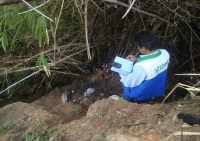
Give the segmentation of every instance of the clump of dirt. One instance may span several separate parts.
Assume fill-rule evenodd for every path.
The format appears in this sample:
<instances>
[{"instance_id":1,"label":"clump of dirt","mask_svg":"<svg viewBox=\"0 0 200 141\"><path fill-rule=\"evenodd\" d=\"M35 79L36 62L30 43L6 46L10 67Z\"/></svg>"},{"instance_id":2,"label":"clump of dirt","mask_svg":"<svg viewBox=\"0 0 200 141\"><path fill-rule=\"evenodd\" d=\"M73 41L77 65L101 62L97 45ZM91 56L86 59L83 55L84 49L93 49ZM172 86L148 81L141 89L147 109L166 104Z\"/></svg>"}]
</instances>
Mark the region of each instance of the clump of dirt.
<instances>
[{"instance_id":1,"label":"clump of dirt","mask_svg":"<svg viewBox=\"0 0 200 141\"><path fill-rule=\"evenodd\" d=\"M31 103L18 102L4 106L0 110L0 124L9 123L16 126L5 129L1 126L0 135L1 133L0 140L4 141L8 140L10 141L35 140L64 141L147 141L170 140L174 141L181 140L200 140L199 136L194 135L191 132L199 132L200 129L199 124L193 125L187 125L181 120L177 118L177 114L182 113L189 113L196 117L200 117L200 99L186 99L167 103L162 106L158 103L153 104L139 104L128 102L120 98L122 90L118 75L113 75L110 77L102 79L98 75L94 75L91 77L85 77L76 81L71 85L60 87L39 99ZM88 88L94 88L96 91L89 96L84 95ZM63 102L63 94L65 94L67 100ZM190 132L189 136L185 136L186 132Z\"/></svg>"}]
</instances>

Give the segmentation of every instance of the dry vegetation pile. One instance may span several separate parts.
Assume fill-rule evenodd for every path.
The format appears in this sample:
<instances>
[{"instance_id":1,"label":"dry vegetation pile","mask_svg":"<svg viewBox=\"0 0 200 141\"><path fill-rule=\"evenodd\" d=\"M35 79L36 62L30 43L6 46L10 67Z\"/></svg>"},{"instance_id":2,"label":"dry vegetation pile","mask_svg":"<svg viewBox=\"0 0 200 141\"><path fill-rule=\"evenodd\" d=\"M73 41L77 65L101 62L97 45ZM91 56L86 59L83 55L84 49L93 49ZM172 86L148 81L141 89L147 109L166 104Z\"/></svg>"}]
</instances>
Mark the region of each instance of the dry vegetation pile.
<instances>
[{"instance_id":1,"label":"dry vegetation pile","mask_svg":"<svg viewBox=\"0 0 200 141\"><path fill-rule=\"evenodd\" d=\"M59 1L55 0L49 0L37 9L41 11L42 15L33 10L23 13L31 8L24 3L6 6L0 11L1 15L0 30L2 45L0 67L0 79L1 91L16 82L32 74L39 69L44 70L47 74L41 72L36 76L32 76L14 87L5 93L9 96L35 93L41 90L46 91L48 87L50 90L59 85L65 84L73 80L74 75L75 77L88 72L86 70L92 71L96 68L103 69L107 63L111 61L116 55L124 57L128 54L137 54L137 47L131 41L132 37L136 31L145 28L153 30L157 36L161 47L167 48L171 55L171 61L170 68L180 71L186 66L187 72L198 73L198 59L200 54L199 41L200 31L199 26L200 10L200 2L197 0L186 1L180 0L123 0L63 0ZM34 7L44 3L40 1L28 2ZM195 77L187 83L194 84L198 83L198 77Z\"/></svg>"}]
</instances>

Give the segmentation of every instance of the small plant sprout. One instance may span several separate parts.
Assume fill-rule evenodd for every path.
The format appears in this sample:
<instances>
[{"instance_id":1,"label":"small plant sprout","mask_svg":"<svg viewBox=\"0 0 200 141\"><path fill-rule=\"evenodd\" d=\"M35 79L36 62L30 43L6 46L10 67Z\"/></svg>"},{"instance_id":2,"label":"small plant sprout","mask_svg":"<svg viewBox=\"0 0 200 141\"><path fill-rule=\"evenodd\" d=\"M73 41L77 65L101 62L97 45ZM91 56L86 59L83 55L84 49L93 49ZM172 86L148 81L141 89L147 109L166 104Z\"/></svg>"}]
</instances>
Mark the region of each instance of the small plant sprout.
<instances>
[{"instance_id":1,"label":"small plant sprout","mask_svg":"<svg viewBox=\"0 0 200 141\"><path fill-rule=\"evenodd\" d=\"M16 125L9 122L6 122L4 123L0 126L0 134L1 134L3 130L10 129L14 127Z\"/></svg>"},{"instance_id":2,"label":"small plant sprout","mask_svg":"<svg viewBox=\"0 0 200 141\"><path fill-rule=\"evenodd\" d=\"M33 141L35 138L34 134L31 132L27 134L26 137L25 141Z\"/></svg>"},{"instance_id":3,"label":"small plant sprout","mask_svg":"<svg viewBox=\"0 0 200 141\"><path fill-rule=\"evenodd\" d=\"M97 112L95 112L95 116L96 115L101 118L102 117L105 115L106 115L106 111L101 110Z\"/></svg>"}]
</instances>

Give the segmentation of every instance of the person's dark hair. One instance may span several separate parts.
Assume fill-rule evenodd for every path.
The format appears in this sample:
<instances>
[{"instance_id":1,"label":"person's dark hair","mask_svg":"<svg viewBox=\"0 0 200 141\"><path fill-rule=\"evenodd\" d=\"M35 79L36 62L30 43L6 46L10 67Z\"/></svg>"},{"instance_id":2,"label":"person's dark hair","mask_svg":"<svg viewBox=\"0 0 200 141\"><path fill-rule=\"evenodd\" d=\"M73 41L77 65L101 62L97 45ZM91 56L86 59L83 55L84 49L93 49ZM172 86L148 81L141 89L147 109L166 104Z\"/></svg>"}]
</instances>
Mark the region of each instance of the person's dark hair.
<instances>
[{"instance_id":1,"label":"person's dark hair","mask_svg":"<svg viewBox=\"0 0 200 141\"><path fill-rule=\"evenodd\" d=\"M146 48L150 51L157 49L158 47L157 39L155 35L151 30L147 29L143 29L139 31L134 35L133 39L133 43L134 41L141 49L141 47L145 47Z\"/></svg>"}]
</instances>

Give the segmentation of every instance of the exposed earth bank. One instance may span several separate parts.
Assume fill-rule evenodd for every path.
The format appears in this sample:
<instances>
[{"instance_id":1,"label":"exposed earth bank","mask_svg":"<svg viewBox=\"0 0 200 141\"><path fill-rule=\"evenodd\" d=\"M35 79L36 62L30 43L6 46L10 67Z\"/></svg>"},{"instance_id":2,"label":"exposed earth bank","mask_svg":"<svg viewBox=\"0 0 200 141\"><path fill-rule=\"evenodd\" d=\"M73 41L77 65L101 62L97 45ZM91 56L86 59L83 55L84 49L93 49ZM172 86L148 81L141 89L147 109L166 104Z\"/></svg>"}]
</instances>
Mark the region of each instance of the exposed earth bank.
<instances>
[{"instance_id":1,"label":"exposed earth bank","mask_svg":"<svg viewBox=\"0 0 200 141\"><path fill-rule=\"evenodd\" d=\"M58 88L39 99L31 103L16 102L0 108L0 121L1 125L0 130L0 141L31 141L33 140L38 141L42 140L53 141L151 141L166 140L175 141L179 140L186 141L184 140L196 141L200 140L200 135L199 137L200 129L199 124L194 124L190 125L186 124L182 120L177 117L177 114L182 113L188 113L198 118L200 117L200 99L192 99L190 98L172 102L168 102L161 106L161 103L141 104L131 103L124 100L117 96L122 90L117 77L114 77L108 81L99 80L97 81L93 78L92 83L87 84L84 82L90 82L87 80L81 81L80 85L74 84ZM89 96L86 96L85 91L85 86L95 88L95 92ZM63 93L67 94L65 103L63 103ZM115 96L109 97L114 94Z\"/></svg>"}]
</instances>

